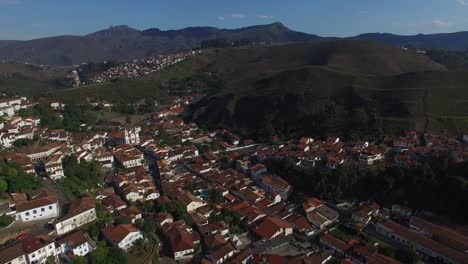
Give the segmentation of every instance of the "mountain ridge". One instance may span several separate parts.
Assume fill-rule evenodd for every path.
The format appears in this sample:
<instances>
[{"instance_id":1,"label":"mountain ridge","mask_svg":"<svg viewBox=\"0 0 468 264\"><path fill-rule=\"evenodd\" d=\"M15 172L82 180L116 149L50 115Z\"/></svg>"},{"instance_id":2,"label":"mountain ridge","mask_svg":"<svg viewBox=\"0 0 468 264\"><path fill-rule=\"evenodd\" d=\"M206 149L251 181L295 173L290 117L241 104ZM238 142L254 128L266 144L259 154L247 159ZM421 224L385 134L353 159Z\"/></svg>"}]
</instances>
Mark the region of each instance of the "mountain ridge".
<instances>
[{"instance_id":1,"label":"mountain ridge","mask_svg":"<svg viewBox=\"0 0 468 264\"><path fill-rule=\"evenodd\" d=\"M301 42L308 42L343 39L360 39L376 41L395 46L409 46L424 49L468 50L468 31L449 33L408 35L404 36L387 33L368 33L346 38L325 37L293 30L279 22L267 24L251 26L233 29L225 29L207 26L201 27L188 27L171 30L162 30L158 28L151 28L140 30L124 25L114 26L85 35L68 35L47 37L29 40L0 40L0 60L35 64L58 65L62 66L78 64L85 62L97 62L113 60L130 60L201 47L203 42L217 40L223 40L227 43L243 41L282 44Z\"/></svg>"}]
</instances>

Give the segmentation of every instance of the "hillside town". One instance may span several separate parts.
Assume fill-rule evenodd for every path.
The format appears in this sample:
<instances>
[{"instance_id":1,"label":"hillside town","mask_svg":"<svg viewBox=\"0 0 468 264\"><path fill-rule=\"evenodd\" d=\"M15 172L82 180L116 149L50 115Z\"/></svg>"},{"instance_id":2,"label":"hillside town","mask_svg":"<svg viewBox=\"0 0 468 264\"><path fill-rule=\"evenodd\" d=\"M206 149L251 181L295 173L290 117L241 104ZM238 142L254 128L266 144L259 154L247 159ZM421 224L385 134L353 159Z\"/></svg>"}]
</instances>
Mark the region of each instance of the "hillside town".
<instances>
[{"instance_id":1,"label":"hillside town","mask_svg":"<svg viewBox=\"0 0 468 264\"><path fill-rule=\"evenodd\" d=\"M107 131L94 131L83 124L80 132L74 132L43 126L39 117L23 117L18 113L38 104L27 98L5 98L0 101L0 115L3 120L0 134L1 158L7 168L23 172L31 178L41 180L41 186L25 192L9 192L17 189L6 179L8 185L1 197L1 221L9 220L1 229L0 263L81 263L77 259L98 263L99 253L116 252L137 263L150 263L154 257L165 263L383 263L407 263L407 259L416 258L429 263L468 263L468 237L457 230L430 219L417 208L412 208L405 204L384 205L372 200L339 202L300 193L288 179L290 175L279 175L271 164L290 159L296 169L305 170L323 169L333 171L350 164L357 164L362 167L408 168L419 166L428 155L439 156L450 153L455 163L468 162L468 135L420 134L410 131L401 136L388 136L380 143L363 141L348 142L336 137L317 139L307 137L268 144L245 138L225 129L207 131L192 123L185 123L181 115L196 96L174 97L170 106L161 108L138 124L126 124ZM95 78L96 82L144 74L184 59L188 53L145 61L148 68L132 62ZM59 118L62 114L63 103L50 102L50 107ZM102 175L96 179L89 179L91 175ZM25 142L32 145L21 146Z\"/></svg>"},{"instance_id":2,"label":"hillside town","mask_svg":"<svg viewBox=\"0 0 468 264\"><path fill-rule=\"evenodd\" d=\"M200 50L196 51L192 51L181 52L173 54L162 55L141 59L118 63L116 66L111 67L103 72L97 73L90 78L90 83L100 83L120 79L133 79L151 74L159 71L169 66L171 66L181 62L192 56L201 54ZM71 83L73 87L81 86L86 84L80 77L81 68L71 71L66 77ZM108 62L104 62L106 65Z\"/></svg>"}]
</instances>

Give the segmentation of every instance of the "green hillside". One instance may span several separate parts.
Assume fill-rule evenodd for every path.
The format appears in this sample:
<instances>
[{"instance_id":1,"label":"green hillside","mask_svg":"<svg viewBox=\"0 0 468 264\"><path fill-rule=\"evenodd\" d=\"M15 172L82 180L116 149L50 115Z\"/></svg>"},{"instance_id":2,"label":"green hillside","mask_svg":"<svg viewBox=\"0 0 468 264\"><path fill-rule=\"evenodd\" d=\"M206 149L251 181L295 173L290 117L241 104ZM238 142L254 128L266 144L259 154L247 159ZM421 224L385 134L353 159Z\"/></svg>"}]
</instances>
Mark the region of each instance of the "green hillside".
<instances>
[{"instance_id":1,"label":"green hillside","mask_svg":"<svg viewBox=\"0 0 468 264\"><path fill-rule=\"evenodd\" d=\"M310 44L302 44L268 47L219 50L207 68L223 76L226 81L226 88L201 100L191 107L187 117L203 126L214 127L229 127L245 135L261 137L275 134L289 136L313 135L318 136L335 135L345 137L354 137L374 139L385 132L398 132L404 129L415 129L419 131L448 129L457 133L468 128L468 115L467 109L468 91L465 86L468 80L468 76L465 72L447 71L445 67L432 61L426 56L370 42L339 41Z\"/></svg>"}]
</instances>

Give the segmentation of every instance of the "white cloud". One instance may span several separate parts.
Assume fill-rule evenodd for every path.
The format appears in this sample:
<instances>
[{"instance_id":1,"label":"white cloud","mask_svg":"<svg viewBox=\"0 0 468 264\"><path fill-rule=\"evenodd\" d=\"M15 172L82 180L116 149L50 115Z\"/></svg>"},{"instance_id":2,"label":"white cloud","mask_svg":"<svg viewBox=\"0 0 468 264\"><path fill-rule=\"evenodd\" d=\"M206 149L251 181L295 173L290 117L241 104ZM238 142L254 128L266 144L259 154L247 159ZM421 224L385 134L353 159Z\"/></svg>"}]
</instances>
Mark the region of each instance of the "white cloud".
<instances>
[{"instance_id":1,"label":"white cloud","mask_svg":"<svg viewBox=\"0 0 468 264\"><path fill-rule=\"evenodd\" d=\"M20 0L0 0L0 5L11 5L20 4Z\"/></svg>"},{"instance_id":2,"label":"white cloud","mask_svg":"<svg viewBox=\"0 0 468 264\"><path fill-rule=\"evenodd\" d=\"M449 21L439 20L441 19L436 19L432 21L432 24L433 26L438 28L449 27L453 25L453 23Z\"/></svg>"},{"instance_id":3,"label":"white cloud","mask_svg":"<svg viewBox=\"0 0 468 264\"><path fill-rule=\"evenodd\" d=\"M468 6L468 0L456 0L460 5L464 6Z\"/></svg>"},{"instance_id":4,"label":"white cloud","mask_svg":"<svg viewBox=\"0 0 468 264\"><path fill-rule=\"evenodd\" d=\"M271 20L269 19L273 19L276 17L269 15L257 15L258 18L262 19Z\"/></svg>"},{"instance_id":5,"label":"white cloud","mask_svg":"<svg viewBox=\"0 0 468 264\"><path fill-rule=\"evenodd\" d=\"M221 15L216 18L220 21L223 21L229 19L245 19L247 16L245 14L241 13L233 13L231 14Z\"/></svg>"}]
</instances>

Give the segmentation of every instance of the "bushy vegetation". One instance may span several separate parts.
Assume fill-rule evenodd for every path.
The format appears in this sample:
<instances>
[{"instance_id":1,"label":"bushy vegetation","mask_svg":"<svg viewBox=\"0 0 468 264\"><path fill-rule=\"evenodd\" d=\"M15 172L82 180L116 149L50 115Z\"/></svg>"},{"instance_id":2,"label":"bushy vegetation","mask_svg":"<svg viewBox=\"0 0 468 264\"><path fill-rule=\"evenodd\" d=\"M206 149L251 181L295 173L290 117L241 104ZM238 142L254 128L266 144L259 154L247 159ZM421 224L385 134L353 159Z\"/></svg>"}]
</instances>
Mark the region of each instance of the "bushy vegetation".
<instances>
[{"instance_id":1,"label":"bushy vegetation","mask_svg":"<svg viewBox=\"0 0 468 264\"><path fill-rule=\"evenodd\" d=\"M22 138L14 141L13 145L15 148L19 148L30 147L34 145L37 142L32 139L26 138Z\"/></svg>"},{"instance_id":2,"label":"bushy vegetation","mask_svg":"<svg viewBox=\"0 0 468 264\"><path fill-rule=\"evenodd\" d=\"M101 166L97 162L91 161L92 162L82 161L78 162L76 156L72 155L72 156L63 158L63 163L64 173L67 177L59 181L59 184L66 193L71 197L78 197L82 195L90 192L95 189L99 186L103 184L103 174L101 170Z\"/></svg>"},{"instance_id":3,"label":"bushy vegetation","mask_svg":"<svg viewBox=\"0 0 468 264\"><path fill-rule=\"evenodd\" d=\"M179 201L175 201L173 202L168 202L158 203L156 206L156 210L159 212L164 212L169 213L173 216L175 220L184 220L184 221L188 227L193 225L193 221L187 211L185 206L180 202Z\"/></svg>"},{"instance_id":4,"label":"bushy vegetation","mask_svg":"<svg viewBox=\"0 0 468 264\"><path fill-rule=\"evenodd\" d=\"M33 190L43 186L41 179L35 176L25 173L18 165L10 163L6 163L4 160L0 159L0 194L20 192L29 192Z\"/></svg>"},{"instance_id":5,"label":"bushy vegetation","mask_svg":"<svg viewBox=\"0 0 468 264\"><path fill-rule=\"evenodd\" d=\"M271 168L293 185L296 190L327 200L346 201L375 199L381 203L388 206L394 203L406 204L410 207L433 211L439 214L451 216L455 220L466 223L468 219L468 212L463 208L468 201L468 179L466 173L468 167L467 163L460 164L452 163L449 155L443 158L437 158L429 157L419 166L412 168L405 168L373 166L369 167L358 164L342 166L335 170L318 168L313 170L303 170L296 167L291 159L286 159L281 162L273 164Z\"/></svg>"},{"instance_id":6,"label":"bushy vegetation","mask_svg":"<svg viewBox=\"0 0 468 264\"><path fill-rule=\"evenodd\" d=\"M32 108L23 109L19 111L19 115L23 117L27 117L31 116L40 118L41 120L40 124L42 127L46 127L54 129L63 129L74 132L79 131L81 124L96 124L98 120L98 116L97 113L93 112L88 104L70 104L66 105L63 111L63 118L60 118L58 114L54 111L48 102L41 100L39 104L38 104Z\"/></svg>"},{"instance_id":7,"label":"bushy vegetation","mask_svg":"<svg viewBox=\"0 0 468 264\"><path fill-rule=\"evenodd\" d=\"M15 219L11 216L4 215L0 216L0 228L6 227L11 224L14 220Z\"/></svg>"},{"instance_id":8,"label":"bushy vegetation","mask_svg":"<svg viewBox=\"0 0 468 264\"><path fill-rule=\"evenodd\" d=\"M107 245L107 243L103 241L97 243L97 245L96 249L91 252L90 255L90 263L93 264L124 264L128 263L128 257L126 253L122 250L119 248Z\"/></svg>"}]
</instances>

